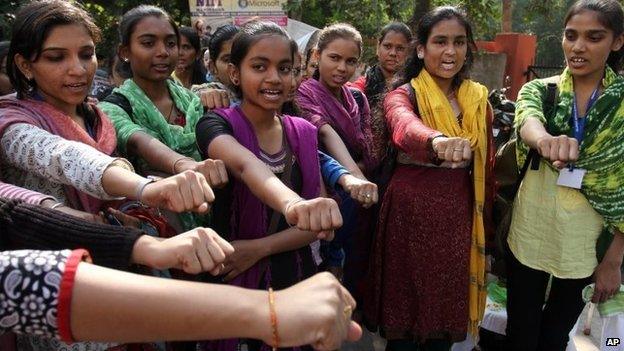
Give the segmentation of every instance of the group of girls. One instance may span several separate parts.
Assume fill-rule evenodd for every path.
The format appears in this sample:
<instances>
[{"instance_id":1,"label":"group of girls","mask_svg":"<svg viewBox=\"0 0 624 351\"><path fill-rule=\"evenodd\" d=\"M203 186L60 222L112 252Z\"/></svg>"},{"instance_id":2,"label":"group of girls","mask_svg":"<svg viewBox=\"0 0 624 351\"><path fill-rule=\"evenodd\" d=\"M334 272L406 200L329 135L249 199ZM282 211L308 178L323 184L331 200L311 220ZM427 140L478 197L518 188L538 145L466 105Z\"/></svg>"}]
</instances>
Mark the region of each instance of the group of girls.
<instances>
[{"instance_id":1,"label":"group of girls","mask_svg":"<svg viewBox=\"0 0 624 351\"><path fill-rule=\"evenodd\" d=\"M199 97L168 79L178 64L179 33L176 25L163 10L149 6L142 6L128 12L120 23L119 60L131 77L113 92L116 100L101 103L101 108L86 99L96 69L95 44L99 38L99 31L86 11L65 1L34 1L21 8L16 17L7 62L8 75L16 93L0 98L1 169L3 181L12 184L5 194L35 200L16 185L44 194L37 202L60 214L67 213L89 221L137 226L142 233L170 236L170 222L180 218L178 233L184 228L196 227L204 218L185 215L190 211L205 215L214 199L213 189L229 181L225 164L236 181L234 208L239 208L237 222L232 219L232 237L249 222L256 231L246 232L261 237L266 230L268 207L272 208L285 233L263 247L272 250L265 255L301 249L301 262L310 257L309 243L321 239L332 240L332 230L341 226L342 218L334 200L319 197L321 185L317 152L311 153L305 163L299 149L292 147L299 163L313 171L306 172L300 196L285 185L257 158L235 153L228 162L202 159L194 138L194 127L203 112ZM299 311L311 301L292 300L286 292L277 292L266 300L273 313L256 325L257 304L245 306L226 298L241 290L223 290L210 286L195 289L220 294L225 299L200 313L194 325L206 321L217 331L204 337L254 337L276 346L312 345L322 349L334 349L345 337L356 338L359 329L344 311L354 309L355 301L336 281L325 275L293 288L291 294L311 295L322 308L313 313L317 317L297 322ZM43 315L22 311L25 317L15 320L15 314L8 315L16 331L34 335L18 338L19 349L108 349L115 344L86 342L67 344L43 336L55 328L64 339L131 341L157 340L159 336L175 339L201 339L201 332L176 330L163 334L154 329L138 331L129 322L153 325L160 321L141 321L148 311L130 307L131 320L114 319L123 329L106 333L96 321L111 314L99 309L76 309L82 316L79 328L66 317L60 326L54 318L56 309L46 310L43 298L63 306L63 316L73 315L65 300L57 301L45 291L60 291L71 297L71 282L84 286L84 277L75 273L81 256L64 255L48 256L55 264L45 263L45 270L66 268L67 283L60 285L42 276L32 289L45 286L46 290L39 291L37 310L46 312L45 316L26 325L27 318ZM188 273L208 272L231 278L254 272L272 287L271 273L279 279L279 270L267 271L268 259L257 263L242 255L242 247L234 257L233 248L205 230L194 229L183 236L135 240L133 248L160 246L168 248L165 260L153 259L149 251L132 262L147 264L154 268L179 268ZM120 275L122 292L133 290L132 281L142 282L139 291L145 293L146 281L136 277ZM96 251L105 238L91 235L88 244L65 240L70 249L84 245ZM305 271L280 286L285 288L315 273L308 259ZM297 120L295 132L305 131L301 144L310 142L312 127ZM111 283L110 274L100 270L91 283L95 285ZM163 328L176 322L163 317L176 315L187 321L188 316L163 312L160 316ZM159 282L154 284L181 291L186 285ZM123 212L125 199L137 200L132 211ZM228 304L226 312L205 319L224 303ZM184 214L165 218L155 209ZM128 231L116 231L105 225L103 230L124 236ZM30 245L39 249L52 247L40 241ZM74 224L64 215L66 225L86 226L84 222ZM10 243L2 249L30 247ZM96 256L96 263L100 262L112 252ZM284 92L289 92L291 84L290 74L288 78ZM162 175L162 179L146 178L151 174ZM289 73L290 62L280 72ZM285 33L280 32L281 38L290 44ZM248 58L248 51L242 51L240 58ZM253 240L241 240L241 246ZM52 229L41 227L44 234ZM243 149L238 142L233 148ZM123 298L116 306L125 305ZM74 330L83 331L72 336Z\"/></svg>"},{"instance_id":2,"label":"group of girls","mask_svg":"<svg viewBox=\"0 0 624 351\"><path fill-rule=\"evenodd\" d=\"M468 78L476 47L467 17L455 7L438 7L420 18L414 37L406 26L395 22L382 29L377 48L378 64L370 68L362 79L350 83L362 53L362 36L349 24L333 24L321 30L310 54L303 58L286 32L275 24L253 21L240 28L229 25L216 30L209 43L210 69L216 82L202 83L190 62L198 62L197 38L184 34L166 12L154 6L138 6L121 18L118 58L130 76L97 106L84 102L97 65L93 51L99 32L86 12L65 2L56 0L27 4L17 16L6 67L17 94L0 99L0 174L3 181L53 196L40 202L82 218L145 227L145 220L157 229L155 235L178 233L208 224L230 243L197 229L186 234L195 244L200 238L212 244L191 245L190 258L151 267L210 271L224 282L248 289L288 289L320 298L305 305L328 318L317 340L307 336L281 343L278 335L286 335L301 300L276 305L270 292L264 334L220 329L210 336L218 340L198 344L204 350L265 350L267 345L331 348L347 335L357 335L357 327L349 324L356 300L361 305L356 317L388 339L386 350L449 350L452 343L477 335L485 304L485 241L491 229L490 218L494 194L491 116L486 87ZM542 155L539 169L528 173L519 190L508 240L508 350L564 350L570 329L583 308L580 290L595 277L595 302L603 302L618 292L624 244L622 236L624 212L622 145L624 137L623 78L615 73L621 69L624 35L622 6L614 0L579 0L566 17L563 44L567 67L557 80L559 95L556 113L548 116L541 108L547 80L530 81L519 93L517 126L519 163L530 147ZM344 281L351 294L341 289L331 304L310 292L314 283L299 283L316 273L321 262ZM613 240L600 264L596 259L595 243L603 227L610 230ZM167 211L127 212L116 210L124 197ZM581 172L578 189L557 186L557 172ZM34 349L68 348L57 341L32 338L20 341ZM154 340L132 334L118 337L84 332L95 340ZM72 349L107 349L111 344L71 344ZM255 318L254 311L231 307L242 321ZM546 306L542 311L549 275L554 278ZM175 290L179 285L148 281ZM302 76L310 66L314 72L306 80ZM173 338L193 338L171 332Z\"/></svg>"}]
</instances>

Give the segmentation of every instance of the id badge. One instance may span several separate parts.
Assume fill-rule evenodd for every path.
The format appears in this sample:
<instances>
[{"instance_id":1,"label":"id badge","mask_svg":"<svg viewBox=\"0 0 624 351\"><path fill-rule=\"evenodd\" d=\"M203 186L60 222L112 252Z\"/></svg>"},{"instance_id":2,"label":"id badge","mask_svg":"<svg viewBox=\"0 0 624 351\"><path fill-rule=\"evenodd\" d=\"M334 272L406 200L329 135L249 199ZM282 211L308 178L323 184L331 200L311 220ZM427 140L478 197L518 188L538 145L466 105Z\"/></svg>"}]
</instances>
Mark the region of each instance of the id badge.
<instances>
[{"instance_id":1,"label":"id badge","mask_svg":"<svg viewBox=\"0 0 624 351\"><path fill-rule=\"evenodd\" d=\"M571 170L567 167L559 171L559 176L557 181L557 185L568 187L576 189L581 189L582 185L582 181L586 172L586 170L578 168L574 168Z\"/></svg>"}]
</instances>

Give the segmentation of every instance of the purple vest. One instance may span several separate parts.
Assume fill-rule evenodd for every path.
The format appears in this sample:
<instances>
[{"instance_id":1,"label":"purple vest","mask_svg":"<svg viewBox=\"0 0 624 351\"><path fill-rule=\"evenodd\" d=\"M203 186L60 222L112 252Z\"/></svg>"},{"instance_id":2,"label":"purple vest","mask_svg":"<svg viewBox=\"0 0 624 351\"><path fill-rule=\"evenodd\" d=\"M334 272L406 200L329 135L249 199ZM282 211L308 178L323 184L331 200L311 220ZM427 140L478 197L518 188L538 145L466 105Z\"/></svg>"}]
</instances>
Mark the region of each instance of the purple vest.
<instances>
[{"instance_id":1,"label":"purple vest","mask_svg":"<svg viewBox=\"0 0 624 351\"><path fill-rule=\"evenodd\" d=\"M318 148L317 129L312 124L301 118L283 115L282 120L285 135L292 154L299 166L302 176L302 188L299 195L306 199L311 199L320 196L320 168L318 154ZM231 240L248 240L266 237L268 229L267 208L250 190L244 183L236 179L230 179L233 185L231 209ZM239 106L213 111L229 122L233 130L233 135L237 141L258 157L260 153L258 141L251 124ZM270 283L270 273L267 268L268 258L265 258L232 280L230 284L242 287L256 289L260 288L260 279L264 273ZM238 339L225 339L205 343L211 350L226 351L235 351L238 344ZM267 345L263 345L263 350L271 350Z\"/></svg>"},{"instance_id":2,"label":"purple vest","mask_svg":"<svg viewBox=\"0 0 624 351\"><path fill-rule=\"evenodd\" d=\"M284 115L281 119L288 144L299 166L302 176L302 188L300 194L304 199L311 199L320 196L320 168L319 164L317 130L312 124L301 118ZM250 190L247 185L236 179L232 179L233 186L231 211L231 236L233 240L247 240L265 237L268 229L267 207ZM215 110L216 113L228 121L233 130L233 135L237 141L258 157L260 153L260 149L257 138L250 122L244 115L239 106L231 108ZM233 280L231 284L249 288L258 288L259 280L264 267L259 267L260 262Z\"/></svg>"}]
</instances>

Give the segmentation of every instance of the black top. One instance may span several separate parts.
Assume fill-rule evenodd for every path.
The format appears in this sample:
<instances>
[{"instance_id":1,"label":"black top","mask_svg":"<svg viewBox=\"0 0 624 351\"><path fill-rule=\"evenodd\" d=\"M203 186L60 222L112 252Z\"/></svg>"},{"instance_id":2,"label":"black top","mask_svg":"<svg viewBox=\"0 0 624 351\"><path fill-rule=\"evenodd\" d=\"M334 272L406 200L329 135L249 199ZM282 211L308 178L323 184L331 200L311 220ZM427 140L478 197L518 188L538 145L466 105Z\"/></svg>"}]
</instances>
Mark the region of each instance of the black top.
<instances>
[{"instance_id":1,"label":"black top","mask_svg":"<svg viewBox=\"0 0 624 351\"><path fill-rule=\"evenodd\" d=\"M221 135L228 135L233 136L233 130L229 123L221 116L213 112L208 111L196 124L196 136L198 149L203 159L208 158L207 151L209 144L217 137Z\"/></svg>"},{"instance_id":2,"label":"black top","mask_svg":"<svg viewBox=\"0 0 624 351\"><path fill-rule=\"evenodd\" d=\"M271 275L271 286L276 289L282 289L290 286L310 276L316 272L316 266L313 260L310 247L306 246L299 249L276 254L270 257ZM213 112L207 112L198 122L196 126L196 135L198 147L203 159L208 158L207 151L209 144L217 137L221 135L233 135L233 130L229 122L219 115ZM232 194L232 186L229 182L225 188L215 190L215 201L212 207L212 224L215 231L228 240L232 240L230 223ZM301 169L296 161L292 165L291 178L292 189L299 194L302 188L302 178ZM276 232L290 228L282 214ZM273 210L267 207L267 222L271 218ZM281 177L281 173L275 173L277 177ZM262 286L258 288L266 288Z\"/></svg>"},{"instance_id":3,"label":"black top","mask_svg":"<svg viewBox=\"0 0 624 351\"><path fill-rule=\"evenodd\" d=\"M31 249L38 250L55 250L84 248L90 253L95 264L115 269L128 270L134 244L143 233L137 229L93 223L53 210L15 200L0 199L0 251L7 250Z\"/></svg>"}]
</instances>

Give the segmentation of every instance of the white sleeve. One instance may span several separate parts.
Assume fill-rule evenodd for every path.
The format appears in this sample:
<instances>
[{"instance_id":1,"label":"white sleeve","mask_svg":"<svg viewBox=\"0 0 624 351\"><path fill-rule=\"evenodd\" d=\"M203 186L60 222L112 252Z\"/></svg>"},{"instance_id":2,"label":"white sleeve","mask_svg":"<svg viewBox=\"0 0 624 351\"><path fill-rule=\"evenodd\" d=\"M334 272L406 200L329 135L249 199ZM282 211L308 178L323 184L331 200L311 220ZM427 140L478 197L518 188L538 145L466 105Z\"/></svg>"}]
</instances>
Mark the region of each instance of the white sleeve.
<instances>
[{"instance_id":1,"label":"white sleeve","mask_svg":"<svg viewBox=\"0 0 624 351\"><path fill-rule=\"evenodd\" d=\"M20 123L9 126L0 140L3 157L8 164L25 171L33 173L42 178L54 182L72 186L79 190L97 198L108 200L118 199L107 194L102 185L102 179L104 171L113 164L132 170L131 164L127 160L111 157L86 144L65 139L32 125Z\"/></svg>"}]
</instances>

